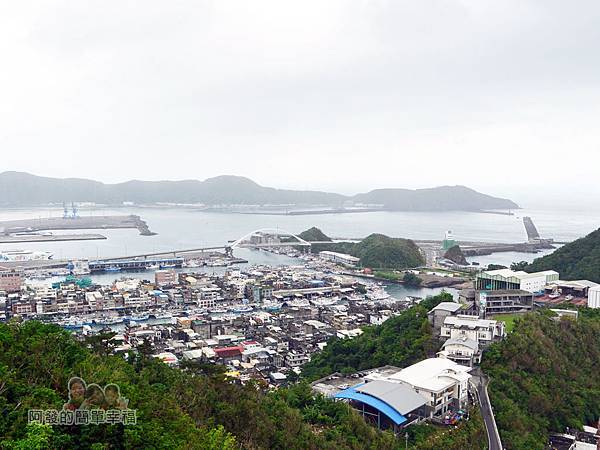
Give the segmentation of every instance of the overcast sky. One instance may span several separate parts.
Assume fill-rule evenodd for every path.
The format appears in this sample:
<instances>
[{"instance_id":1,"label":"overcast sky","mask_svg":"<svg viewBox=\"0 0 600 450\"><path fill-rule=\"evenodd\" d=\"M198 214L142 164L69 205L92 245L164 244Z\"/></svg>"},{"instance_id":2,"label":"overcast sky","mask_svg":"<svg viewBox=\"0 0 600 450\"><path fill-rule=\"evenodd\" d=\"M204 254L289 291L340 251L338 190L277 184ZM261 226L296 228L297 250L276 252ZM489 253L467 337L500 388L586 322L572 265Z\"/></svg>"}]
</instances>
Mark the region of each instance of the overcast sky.
<instances>
[{"instance_id":1,"label":"overcast sky","mask_svg":"<svg viewBox=\"0 0 600 450\"><path fill-rule=\"evenodd\" d=\"M419 187L461 183L494 194L519 198L533 191L551 195L600 190L600 1L547 0L312 0L74 1L0 2L0 170L19 170L47 176L91 178L107 182L141 179L205 178L223 174L244 175L268 186L321 189L350 193L381 187Z\"/></svg>"}]
</instances>

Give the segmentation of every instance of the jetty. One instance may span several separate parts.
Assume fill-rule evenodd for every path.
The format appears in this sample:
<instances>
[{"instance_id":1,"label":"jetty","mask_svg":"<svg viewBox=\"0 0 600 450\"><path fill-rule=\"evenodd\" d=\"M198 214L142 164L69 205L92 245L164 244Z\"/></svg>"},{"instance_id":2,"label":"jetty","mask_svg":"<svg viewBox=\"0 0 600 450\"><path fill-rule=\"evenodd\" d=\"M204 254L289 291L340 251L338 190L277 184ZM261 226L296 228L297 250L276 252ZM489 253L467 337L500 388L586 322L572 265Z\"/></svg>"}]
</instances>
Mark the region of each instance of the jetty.
<instances>
[{"instance_id":1,"label":"jetty","mask_svg":"<svg viewBox=\"0 0 600 450\"><path fill-rule=\"evenodd\" d=\"M7 221L0 221L0 236L19 235L32 235L41 231L66 230L85 230L108 229L137 229L141 235L147 236L157 234L150 231L146 222L136 215L120 215L104 216L99 215L97 216L56 217L13 220Z\"/></svg>"},{"instance_id":2,"label":"jetty","mask_svg":"<svg viewBox=\"0 0 600 450\"><path fill-rule=\"evenodd\" d=\"M25 243L50 242L73 241L96 240L103 240L107 239L106 236L99 234L62 234L58 235L54 234L37 234L34 233L30 234L4 235L0 235L0 244Z\"/></svg>"}]
</instances>

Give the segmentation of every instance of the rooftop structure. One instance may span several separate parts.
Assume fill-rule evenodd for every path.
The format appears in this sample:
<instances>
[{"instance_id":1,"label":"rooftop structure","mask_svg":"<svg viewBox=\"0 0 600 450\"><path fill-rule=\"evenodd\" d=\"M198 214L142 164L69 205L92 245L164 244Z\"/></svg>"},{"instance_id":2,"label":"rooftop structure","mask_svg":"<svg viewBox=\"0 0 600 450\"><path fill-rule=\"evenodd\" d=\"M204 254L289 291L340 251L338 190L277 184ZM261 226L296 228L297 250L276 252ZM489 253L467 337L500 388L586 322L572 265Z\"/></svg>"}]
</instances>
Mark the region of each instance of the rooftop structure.
<instances>
[{"instance_id":1,"label":"rooftop structure","mask_svg":"<svg viewBox=\"0 0 600 450\"><path fill-rule=\"evenodd\" d=\"M412 365L389 377L389 381L396 381L405 383L418 389L422 389L431 392L440 392L453 386L458 382L467 382L470 378L469 372L471 368L457 364L452 361L441 358L429 358Z\"/></svg>"},{"instance_id":2,"label":"rooftop structure","mask_svg":"<svg viewBox=\"0 0 600 450\"><path fill-rule=\"evenodd\" d=\"M510 290L517 289L524 290L531 293L536 292L543 291L546 285L559 279L559 273L552 270L533 273L529 273L522 271L513 271L509 269L499 269L501 270L485 271L479 272L476 276L475 285L477 290Z\"/></svg>"},{"instance_id":3,"label":"rooftop structure","mask_svg":"<svg viewBox=\"0 0 600 450\"><path fill-rule=\"evenodd\" d=\"M459 315L455 316L450 316L446 317L439 335L443 338L455 339L461 337L466 337L476 342L480 345L484 346L495 340L503 338L505 334L505 329L504 322L500 321L482 319L476 316L464 315Z\"/></svg>"},{"instance_id":4,"label":"rooftop structure","mask_svg":"<svg viewBox=\"0 0 600 450\"><path fill-rule=\"evenodd\" d=\"M376 422L379 428L387 428L391 426L396 431L399 426L405 426L409 421L409 417L414 414L418 415L418 411L427 404L427 400L409 387L402 384L381 380L365 383L361 383L334 394L334 398L348 400L360 406L364 419L371 419Z\"/></svg>"},{"instance_id":5,"label":"rooftop structure","mask_svg":"<svg viewBox=\"0 0 600 450\"><path fill-rule=\"evenodd\" d=\"M428 320L432 325L434 329L439 330L443 324L445 318L451 315L455 315L464 306L459 303L453 302L442 302L428 312Z\"/></svg>"},{"instance_id":6,"label":"rooftop structure","mask_svg":"<svg viewBox=\"0 0 600 450\"><path fill-rule=\"evenodd\" d=\"M478 341L471 339L468 336L464 335L448 339L442 346L442 350L438 353L438 357L447 358L459 364L467 366L473 366L474 363L479 363L481 355Z\"/></svg>"},{"instance_id":7,"label":"rooftop structure","mask_svg":"<svg viewBox=\"0 0 600 450\"><path fill-rule=\"evenodd\" d=\"M360 259L351 255L336 252L328 251L322 251L318 253L321 258L329 260L333 262L345 264L350 265L357 265Z\"/></svg>"}]
</instances>

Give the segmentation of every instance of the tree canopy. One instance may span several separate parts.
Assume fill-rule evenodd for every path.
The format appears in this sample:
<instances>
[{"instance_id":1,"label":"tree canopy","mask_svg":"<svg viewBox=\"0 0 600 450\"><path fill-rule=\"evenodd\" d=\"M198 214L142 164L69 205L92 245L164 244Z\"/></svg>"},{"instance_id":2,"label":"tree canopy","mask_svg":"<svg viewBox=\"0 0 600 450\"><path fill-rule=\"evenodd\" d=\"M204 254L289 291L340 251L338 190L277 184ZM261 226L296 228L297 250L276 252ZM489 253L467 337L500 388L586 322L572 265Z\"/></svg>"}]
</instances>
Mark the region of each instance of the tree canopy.
<instances>
[{"instance_id":1,"label":"tree canopy","mask_svg":"<svg viewBox=\"0 0 600 450\"><path fill-rule=\"evenodd\" d=\"M381 234L374 233L357 243L347 242L327 243L312 245L312 252L319 252L325 250L347 253L360 259L359 264L363 267L390 269L403 269L421 266L425 261L418 247L412 240L399 238L394 238Z\"/></svg>"},{"instance_id":2,"label":"tree canopy","mask_svg":"<svg viewBox=\"0 0 600 450\"><path fill-rule=\"evenodd\" d=\"M549 311L530 313L516 320L514 330L502 342L495 344L485 353L482 368L490 377L489 391L503 443L509 449L537 450L545 448L549 432L563 432L567 426L581 429L582 425L595 423L600 415L600 351L598 344L600 333L600 313L581 308L579 319L575 321L567 318L559 320Z\"/></svg>"},{"instance_id":3,"label":"tree canopy","mask_svg":"<svg viewBox=\"0 0 600 450\"><path fill-rule=\"evenodd\" d=\"M182 370L170 367L144 353L132 354L129 361L99 351L101 339L90 343L90 348L77 341L67 332L54 325L45 325L35 321L21 323L0 324L0 444L2 449L159 448L213 449L264 448L313 449L330 448L334 449L393 448L397 444L393 435L377 431L346 405L319 397L310 397L306 384L268 393L256 382L242 386L225 381L222 371L190 366ZM101 385L118 383L122 395L129 399L129 407L137 410L137 425L50 426L27 423L27 410L32 409L61 409L68 397L67 382L73 375Z\"/></svg>"},{"instance_id":4,"label":"tree canopy","mask_svg":"<svg viewBox=\"0 0 600 450\"><path fill-rule=\"evenodd\" d=\"M600 228L585 237L567 244L548 255L537 259L531 264L524 268L527 272L533 272L545 270L554 270L560 273L561 279L570 280L585 279L600 283Z\"/></svg>"}]
</instances>

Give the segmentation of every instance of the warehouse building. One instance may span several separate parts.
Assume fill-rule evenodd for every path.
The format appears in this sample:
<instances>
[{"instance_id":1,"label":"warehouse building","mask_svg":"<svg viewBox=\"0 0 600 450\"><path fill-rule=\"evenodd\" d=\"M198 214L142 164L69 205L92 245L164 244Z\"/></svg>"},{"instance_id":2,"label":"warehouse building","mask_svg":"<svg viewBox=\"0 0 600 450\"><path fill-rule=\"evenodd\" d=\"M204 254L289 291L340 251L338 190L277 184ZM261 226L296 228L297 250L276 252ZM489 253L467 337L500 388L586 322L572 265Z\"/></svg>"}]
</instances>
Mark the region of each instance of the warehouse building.
<instances>
[{"instance_id":1,"label":"warehouse building","mask_svg":"<svg viewBox=\"0 0 600 450\"><path fill-rule=\"evenodd\" d=\"M546 286L552 282L559 280L559 273L551 270L547 271L533 273L529 273L522 271L513 271L509 269L499 269L501 270L485 271L480 272L476 275L475 286L477 290L523 290L532 293L539 292L543 292Z\"/></svg>"}]
</instances>

